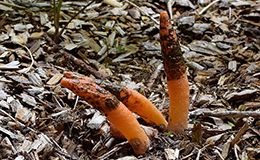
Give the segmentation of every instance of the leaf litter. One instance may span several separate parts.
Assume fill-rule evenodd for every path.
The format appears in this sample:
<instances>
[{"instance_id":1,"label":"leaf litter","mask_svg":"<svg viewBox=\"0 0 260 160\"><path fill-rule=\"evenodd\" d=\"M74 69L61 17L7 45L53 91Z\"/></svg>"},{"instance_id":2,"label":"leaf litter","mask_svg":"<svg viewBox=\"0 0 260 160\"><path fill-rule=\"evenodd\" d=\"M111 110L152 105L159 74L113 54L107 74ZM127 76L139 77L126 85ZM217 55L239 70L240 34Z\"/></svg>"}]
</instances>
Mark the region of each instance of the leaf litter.
<instances>
[{"instance_id":1,"label":"leaf litter","mask_svg":"<svg viewBox=\"0 0 260 160\"><path fill-rule=\"evenodd\" d=\"M6 1L0 2L1 19L0 56L0 158L7 159L136 159L258 159L260 154L259 149L259 106L260 42L259 18L260 5L259 1L238 1L234 0L226 1L220 0L210 1L206 0L194 1L147 1L143 0L133 1L117 1L113 0L97 1L89 6L69 23L70 18L88 3L84 1L64 1L61 7L60 28L69 22L57 44L53 42L55 32L54 21L53 4L45 1L24 1ZM151 146L148 152L138 157L133 155L133 151L127 141L116 139L110 135L108 121L96 110L90 105L59 84L63 71L71 71L98 78L107 80L116 84L123 84L132 87L150 99L167 118L169 100L166 77L163 71L159 35L159 13L165 10L169 12L178 35L187 66L188 75L190 86L190 101L189 126L184 136L170 133L154 132ZM143 125L147 124L137 116L137 118Z\"/></svg>"}]
</instances>

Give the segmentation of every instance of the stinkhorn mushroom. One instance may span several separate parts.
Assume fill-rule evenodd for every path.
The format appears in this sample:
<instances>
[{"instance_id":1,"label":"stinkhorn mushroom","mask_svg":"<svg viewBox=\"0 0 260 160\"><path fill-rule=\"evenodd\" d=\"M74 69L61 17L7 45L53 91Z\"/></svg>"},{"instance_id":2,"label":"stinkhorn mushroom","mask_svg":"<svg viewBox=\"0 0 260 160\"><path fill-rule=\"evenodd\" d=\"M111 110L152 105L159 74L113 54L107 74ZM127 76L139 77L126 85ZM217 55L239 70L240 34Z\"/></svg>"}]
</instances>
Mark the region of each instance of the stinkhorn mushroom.
<instances>
[{"instance_id":1,"label":"stinkhorn mushroom","mask_svg":"<svg viewBox=\"0 0 260 160\"><path fill-rule=\"evenodd\" d=\"M170 131L178 133L182 133L187 127L188 116L189 98L189 88L185 64L176 33L172 26L171 21L166 11L160 13L160 30L161 50L163 58L164 66L165 71L167 79L167 85L169 92L169 112L168 127L168 131Z\"/></svg>"},{"instance_id":2,"label":"stinkhorn mushroom","mask_svg":"<svg viewBox=\"0 0 260 160\"><path fill-rule=\"evenodd\" d=\"M91 79L90 77L82 76L79 75L72 72L65 72L64 75L67 78L80 79L84 79L93 83L95 83L107 90L114 95L131 111L135 113L145 120L146 122L150 124L154 124L159 127L160 130L165 131L167 127L167 122L160 111L145 97L143 95L136 91L127 87L120 86L100 80L96 79Z\"/></svg>"},{"instance_id":3,"label":"stinkhorn mushroom","mask_svg":"<svg viewBox=\"0 0 260 160\"><path fill-rule=\"evenodd\" d=\"M116 98L116 97L106 90L86 79L75 79L63 78L61 81L61 85L69 89L73 92L80 97L85 100L94 107L98 109L101 113L105 115L110 122L114 124L117 129L121 132L128 141L132 147L136 155L139 155L144 153L148 150L149 146L149 139L137 120L130 110L126 108L126 106Z\"/></svg>"}]
</instances>

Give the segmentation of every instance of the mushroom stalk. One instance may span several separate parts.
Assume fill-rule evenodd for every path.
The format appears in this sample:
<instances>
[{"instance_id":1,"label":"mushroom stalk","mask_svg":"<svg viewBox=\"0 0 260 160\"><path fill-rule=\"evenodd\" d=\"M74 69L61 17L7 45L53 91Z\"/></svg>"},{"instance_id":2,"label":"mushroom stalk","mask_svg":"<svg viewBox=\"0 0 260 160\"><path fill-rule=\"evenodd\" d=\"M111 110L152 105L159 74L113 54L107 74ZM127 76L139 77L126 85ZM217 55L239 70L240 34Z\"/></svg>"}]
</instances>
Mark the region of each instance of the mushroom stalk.
<instances>
[{"instance_id":1,"label":"mushroom stalk","mask_svg":"<svg viewBox=\"0 0 260 160\"><path fill-rule=\"evenodd\" d=\"M138 115L146 121L147 123L152 124L158 126L159 130L165 131L167 127L168 124L161 112L144 96L138 92L130 88L122 86L120 86L100 80L91 78L86 76L81 76L72 72L65 72L64 74L66 78L80 79L84 79L92 82L97 84L101 87L107 90L114 95L131 111Z\"/></svg>"},{"instance_id":2,"label":"mushroom stalk","mask_svg":"<svg viewBox=\"0 0 260 160\"><path fill-rule=\"evenodd\" d=\"M87 79L73 79L63 78L61 81L61 85L69 89L73 92L80 97L85 100L94 107L98 109L101 113L105 115L110 122L114 124L114 125L124 136L128 141L132 147L136 155L140 155L145 153L149 147L149 139L148 137L134 116L129 109L113 95L109 92L96 84Z\"/></svg>"},{"instance_id":3,"label":"mushroom stalk","mask_svg":"<svg viewBox=\"0 0 260 160\"><path fill-rule=\"evenodd\" d=\"M171 21L166 11L160 13L160 30L161 50L163 58L165 72L167 77L167 85L169 92L169 112L168 127L168 131L170 131L178 133L182 133L187 127L188 116L189 100L189 89L188 80L186 72L186 68L185 64L176 33L172 26Z\"/></svg>"}]
</instances>

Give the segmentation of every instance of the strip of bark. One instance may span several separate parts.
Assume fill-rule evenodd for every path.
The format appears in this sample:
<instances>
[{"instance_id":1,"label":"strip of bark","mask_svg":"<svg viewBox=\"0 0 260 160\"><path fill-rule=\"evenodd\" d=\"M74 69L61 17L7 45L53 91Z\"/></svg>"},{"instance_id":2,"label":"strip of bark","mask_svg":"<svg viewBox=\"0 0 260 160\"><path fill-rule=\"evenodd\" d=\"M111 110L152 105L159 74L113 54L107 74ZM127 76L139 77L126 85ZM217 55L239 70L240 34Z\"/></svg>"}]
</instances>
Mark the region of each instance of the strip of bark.
<instances>
[{"instance_id":1,"label":"strip of bark","mask_svg":"<svg viewBox=\"0 0 260 160\"><path fill-rule=\"evenodd\" d=\"M87 72L91 73L92 74L97 78L101 79L105 79L107 76L104 74L103 74L96 70L92 67L87 64L82 60L77 58L71 54L65 51L61 46L57 44L45 33L43 35L45 39L49 42L50 45L54 47L54 50L57 50L65 56L66 58L67 59L74 63L80 67Z\"/></svg>"},{"instance_id":2,"label":"strip of bark","mask_svg":"<svg viewBox=\"0 0 260 160\"><path fill-rule=\"evenodd\" d=\"M151 88L153 85L156 79L160 74L163 67L163 64L159 64L154 72L151 76L149 80L148 81L147 85L148 89L152 89Z\"/></svg>"},{"instance_id":3,"label":"strip of bark","mask_svg":"<svg viewBox=\"0 0 260 160\"><path fill-rule=\"evenodd\" d=\"M194 110L196 111L191 111L189 114L189 116L190 118L195 117L201 116L206 117L210 116L217 117L229 117L238 118L251 117L249 116L254 117L260 117L260 112L258 111L208 111Z\"/></svg>"},{"instance_id":4,"label":"strip of bark","mask_svg":"<svg viewBox=\"0 0 260 160\"><path fill-rule=\"evenodd\" d=\"M96 78L101 79L105 79L106 77L107 76L103 74L96 70L92 67L88 65L82 60L77 58L71 54L63 50L60 50L60 54L61 52L66 58L82 68L86 71L89 72L95 76Z\"/></svg>"}]
</instances>

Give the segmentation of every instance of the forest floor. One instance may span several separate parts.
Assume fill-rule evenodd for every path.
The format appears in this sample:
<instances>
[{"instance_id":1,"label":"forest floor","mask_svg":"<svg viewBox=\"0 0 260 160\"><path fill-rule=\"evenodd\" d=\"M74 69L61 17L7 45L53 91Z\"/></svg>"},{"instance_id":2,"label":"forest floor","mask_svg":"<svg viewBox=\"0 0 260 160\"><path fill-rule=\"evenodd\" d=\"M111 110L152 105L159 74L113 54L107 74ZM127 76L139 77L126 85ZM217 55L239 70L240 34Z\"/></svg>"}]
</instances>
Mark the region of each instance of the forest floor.
<instances>
[{"instance_id":1,"label":"forest floor","mask_svg":"<svg viewBox=\"0 0 260 160\"><path fill-rule=\"evenodd\" d=\"M60 11L54 12L53 3L45 1L15 0L5 0L0 2L0 152L0 159L30 160L39 159L119 159L123 160L146 159L164 159L168 160L181 159L230 159L243 160L260 158L260 147L259 143L260 135L260 91L260 1L218 0L167 0L124 0L117 2L111 0L97 1L63 1ZM108 120L97 110L67 89L60 85L60 81L63 77L63 72L69 71L104 80L132 88L147 97L163 114L167 119L169 99L166 78L163 67L159 35L159 16L161 12L167 10L177 33L187 68L190 90L189 126L183 135L158 131L154 126L150 126L137 116L138 120L142 125L149 126L153 133L149 150L143 155L135 156L129 142L112 137L110 133ZM60 36L55 33L55 25L65 29Z\"/></svg>"}]
</instances>

